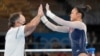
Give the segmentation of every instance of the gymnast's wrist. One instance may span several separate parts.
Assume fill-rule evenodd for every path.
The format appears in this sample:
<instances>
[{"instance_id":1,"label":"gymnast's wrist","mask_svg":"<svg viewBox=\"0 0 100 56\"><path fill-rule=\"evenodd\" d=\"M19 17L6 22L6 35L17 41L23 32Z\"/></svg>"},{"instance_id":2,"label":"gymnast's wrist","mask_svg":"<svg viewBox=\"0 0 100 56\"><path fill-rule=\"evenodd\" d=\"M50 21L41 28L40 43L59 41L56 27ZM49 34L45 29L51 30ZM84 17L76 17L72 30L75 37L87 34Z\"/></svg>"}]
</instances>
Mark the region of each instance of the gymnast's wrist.
<instances>
[{"instance_id":1,"label":"gymnast's wrist","mask_svg":"<svg viewBox=\"0 0 100 56\"><path fill-rule=\"evenodd\" d=\"M42 15L41 20L45 25L48 21L48 20L45 16L43 16Z\"/></svg>"},{"instance_id":2,"label":"gymnast's wrist","mask_svg":"<svg viewBox=\"0 0 100 56\"><path fill-rule=\"evenodd\" d=\"M46 14L49 18L50 17L52 18L56 15L54 14L49 10L47 10Z\"/></svg>"}]
</instances>

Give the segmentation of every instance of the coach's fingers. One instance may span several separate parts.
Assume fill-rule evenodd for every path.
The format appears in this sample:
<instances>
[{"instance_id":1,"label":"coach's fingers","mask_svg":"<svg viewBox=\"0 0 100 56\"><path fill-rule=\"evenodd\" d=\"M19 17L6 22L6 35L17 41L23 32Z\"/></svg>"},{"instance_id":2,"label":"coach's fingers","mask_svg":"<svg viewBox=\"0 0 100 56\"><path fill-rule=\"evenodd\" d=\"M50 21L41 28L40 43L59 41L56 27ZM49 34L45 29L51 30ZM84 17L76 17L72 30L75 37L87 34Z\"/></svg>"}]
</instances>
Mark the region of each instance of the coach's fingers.
<instances>
[{"instance_id":1,"label":"coach's fingers","mask_svg":"<svg viewBox=\"0 0 100 56\"><path fill-rule=\"evenodd\" d=\"M41 3L38 9L38 15L42 16L43 14L43 8Z\"/></svg>"}]
</instances>

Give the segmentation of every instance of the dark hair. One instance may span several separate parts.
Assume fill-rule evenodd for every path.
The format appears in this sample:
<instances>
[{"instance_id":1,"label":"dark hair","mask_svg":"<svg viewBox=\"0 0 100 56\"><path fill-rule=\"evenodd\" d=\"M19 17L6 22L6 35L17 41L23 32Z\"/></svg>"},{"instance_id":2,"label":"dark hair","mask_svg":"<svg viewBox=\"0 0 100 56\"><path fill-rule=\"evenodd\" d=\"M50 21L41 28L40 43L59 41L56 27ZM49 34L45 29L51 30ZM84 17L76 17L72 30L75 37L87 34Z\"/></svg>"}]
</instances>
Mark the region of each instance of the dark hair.
<instances>
[{"instance_id":1,"label":"dark hair","mask_svg":"<svg viewBox=\"0 0 100 56\"><path fill-rule=\"evenodd\" d=\"M78 12L82 14L82 20L84 18L85 14L85 12L87 12L92 9L91 8L89 5L85 5L82 9L82 7L77 7L77 6L73 8L75 8L79 11Z\"/></svg>"},{"instance_id":2,"label":"dark hair","mask_svg":"<svg viewBox=\"0 0 100 56\"><path fill-rule=\"evenodd\" d=\"M80 8L76 7L76 8L78 11L78 12L82 14L82 20L84 17L84 12L82 8Z\"/></svg>"},{"instance_id":3,"label":"dark hair","mask_svg":"<svg viewBox=\"0 0 100 56\"><path fill-rule=\"evenodd\" d=\"M8 25L10 27L14 27L15 25L15 21L20 17L20 13L18 12L16 13L14 13L10 15Z\"/></svg>"}]
</instances>

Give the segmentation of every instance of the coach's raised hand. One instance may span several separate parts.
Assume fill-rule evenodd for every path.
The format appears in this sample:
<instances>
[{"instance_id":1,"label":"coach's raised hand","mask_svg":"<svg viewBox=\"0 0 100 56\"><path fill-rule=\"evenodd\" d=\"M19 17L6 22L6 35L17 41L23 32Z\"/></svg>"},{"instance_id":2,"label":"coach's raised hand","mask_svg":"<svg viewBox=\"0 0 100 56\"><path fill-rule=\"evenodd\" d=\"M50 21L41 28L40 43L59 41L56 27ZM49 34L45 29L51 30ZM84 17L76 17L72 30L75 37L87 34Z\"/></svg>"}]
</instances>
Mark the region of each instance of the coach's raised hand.
<instances>
[{"instance_id":1,"label":"coach's raised hand","mask_svg":"<svg viewBox=\"0 0 100 56\"><path fill-rule=\"evenodd\" d=\"M37 15L41 16L39 17L43 16L44 12L43 14L43 7L41 3L38 9L38 14Z\"/></svg>"},{"instance_id":2,"label":"coach's raised hand","mask_svg":"<svg viewBox=\"0 0 100 56\"><path fill-rule=\"evenodd\" d=\"M38 12L36 16L27 24L26 23L25 30L25 35L27 36L31 34L36 28L39 23L41 18L43 15L43 9L42 4L41 4L38 9Z\"/></svg>"}]
</instances>

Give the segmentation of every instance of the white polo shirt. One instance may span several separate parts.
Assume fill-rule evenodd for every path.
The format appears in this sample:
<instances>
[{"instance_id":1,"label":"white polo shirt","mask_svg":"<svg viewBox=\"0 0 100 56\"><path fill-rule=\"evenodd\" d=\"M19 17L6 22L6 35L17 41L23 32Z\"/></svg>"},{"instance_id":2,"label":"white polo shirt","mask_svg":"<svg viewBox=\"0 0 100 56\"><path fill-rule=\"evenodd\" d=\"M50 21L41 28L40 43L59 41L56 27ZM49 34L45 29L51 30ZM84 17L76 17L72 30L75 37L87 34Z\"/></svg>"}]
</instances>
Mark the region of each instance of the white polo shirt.
<instances>
[{"instance_id":1,"label":"white polo shirt","mask_svg":"<svg viewBox=\"0 0 100 56\"><path fill-rule=\"evenodd\" d=\"M16 28L11 27L8 31L6 35L5 40L6 41L5 44L5 49L4 56L24 56L24 52L25 40L24 30L25 26L22 26L18 27L14 27Z\"/></svg>"}]
</instances>

